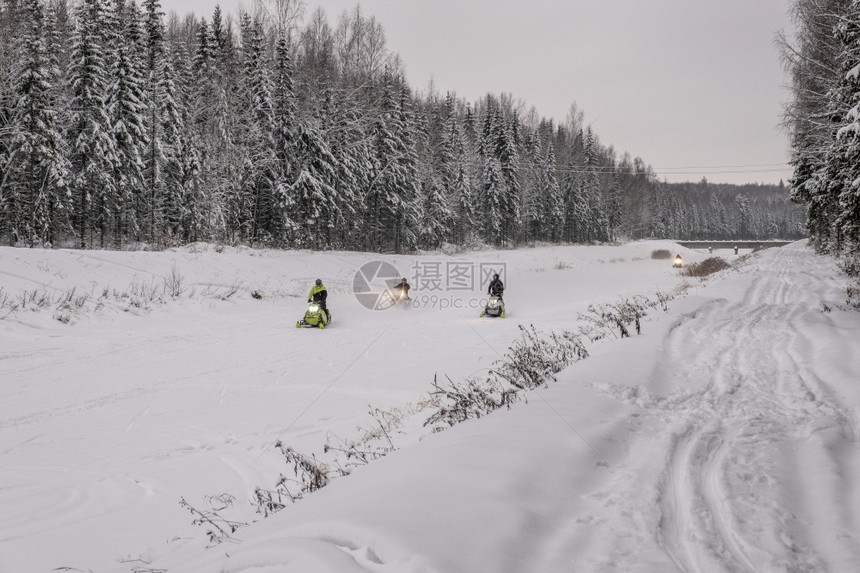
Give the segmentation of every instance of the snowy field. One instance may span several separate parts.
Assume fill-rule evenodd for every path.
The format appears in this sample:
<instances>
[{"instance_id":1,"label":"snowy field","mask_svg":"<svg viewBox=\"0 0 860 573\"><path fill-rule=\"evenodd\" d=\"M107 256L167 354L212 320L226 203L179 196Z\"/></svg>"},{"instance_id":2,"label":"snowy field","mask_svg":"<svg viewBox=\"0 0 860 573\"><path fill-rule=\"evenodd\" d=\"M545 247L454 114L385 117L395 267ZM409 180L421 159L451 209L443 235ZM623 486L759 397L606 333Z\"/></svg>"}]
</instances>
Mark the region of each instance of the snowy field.
<instances>
[{"instance_id":1,"label":"snowy field","mask_svg":"<svg viewBox=\"0 0 860 573\"><path fill-rule=\"evenodd\" d=\"M198 245L161 253L0 249L0 573L65 571L102 573L401 572L451 573L596 571L669 572L860 571L860 313L845 308L845 285L831 260L817 256L800 243L743 257L717 250L735 266L705 280L682 278L669 261L650 258L655 248L681 253L689 264L709 255L655 240L618 246L564 247L413 256L237 250ZM485 372L519 336L518 324L576 332L589 305L659 292L677 294L666 311L651 309L638 336L587 343L589 357L574 364L525 401L435 434L422 425L434 376L459 380ZM270 488L290 470L276 442L324 461L323 446L356 439L374 423L370 408L400 413L405 425L391 433L399 448L263 520L251 498L256 487ZM353 295L355 273L366 263L381 260L396 266L413 284L413 306L369 311ZM307 291L318 276L328 287L333 323L327 330L294 328L304 312ZM485 272L502 267L507 289L507 319L479 319ZM246 524L220 543L212 543L181 501Z\"/></svg>"}]
</instances>

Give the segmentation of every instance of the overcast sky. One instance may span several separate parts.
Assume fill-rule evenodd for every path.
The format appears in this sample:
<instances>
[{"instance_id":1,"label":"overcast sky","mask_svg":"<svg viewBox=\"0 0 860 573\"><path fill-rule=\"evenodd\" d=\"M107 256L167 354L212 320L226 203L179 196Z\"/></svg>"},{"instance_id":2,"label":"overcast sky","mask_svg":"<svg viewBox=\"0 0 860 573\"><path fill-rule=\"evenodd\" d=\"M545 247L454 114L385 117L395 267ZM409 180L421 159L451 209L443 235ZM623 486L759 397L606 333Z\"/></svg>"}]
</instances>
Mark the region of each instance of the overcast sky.
<instances>
[{"instance_id":1,"label":"overcast sky","mask_svg":"<svg viewBox=\"0 0 860 573\"><path fill-rule=\"evenodd\" d=\"M779 126L783 106L789 95L784 86L786 79L773 38L779 29L791 30L787 0L440 0L306 0L308 15L318 4L324 8L333 27L341 13L360 3L365 17L374 16L384 27L389 50L400 54L411 86L425 92L431 79L440 93L451 91L472 102L486 94L506 92L536 108L540 115L564 121L574 101L603 144L641 158L654 167L661 179L724 182L775 182L789 177L787 136ZM216 0L162 0L165 11L190 12L210 18ZM241 0L220 1L223 10L234 11Z\"/></svg>"}]
</instances>

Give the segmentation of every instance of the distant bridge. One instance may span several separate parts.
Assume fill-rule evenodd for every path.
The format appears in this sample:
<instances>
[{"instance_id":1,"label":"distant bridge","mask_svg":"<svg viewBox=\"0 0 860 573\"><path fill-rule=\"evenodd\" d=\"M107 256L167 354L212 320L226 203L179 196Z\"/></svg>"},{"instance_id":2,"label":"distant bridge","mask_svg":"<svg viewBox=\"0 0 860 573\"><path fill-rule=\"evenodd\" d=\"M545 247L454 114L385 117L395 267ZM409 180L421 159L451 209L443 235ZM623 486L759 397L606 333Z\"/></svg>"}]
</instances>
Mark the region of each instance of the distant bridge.
<instances>
[{"instance_id":1,"label":"distant bridge","mask_svg":"<svg viewBox=\"0 0 860 573\"><path fill-rule=\"evenodd\" d=\"M715 240L711 241L705 240L703 241L674 241L683 247L694 249L733 249L736 247L739 249L754 249L774 247L782 247L796 241L774 240L769 240L757 241L749 240L729 241Z\"/></svg>"}]
</instances>

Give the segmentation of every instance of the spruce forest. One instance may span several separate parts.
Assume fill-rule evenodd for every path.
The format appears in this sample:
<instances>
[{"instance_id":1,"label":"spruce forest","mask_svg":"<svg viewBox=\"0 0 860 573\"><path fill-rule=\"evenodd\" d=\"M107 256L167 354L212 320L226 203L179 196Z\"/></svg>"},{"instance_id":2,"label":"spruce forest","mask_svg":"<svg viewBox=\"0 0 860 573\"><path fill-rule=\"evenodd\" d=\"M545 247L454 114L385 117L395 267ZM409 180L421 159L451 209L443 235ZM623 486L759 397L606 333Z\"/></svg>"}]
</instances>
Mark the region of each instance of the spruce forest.
<instances>
[{"instance_id":1,"label":"spruce forest","mask_svg":"<svg viewBox=\"0 0 860 573\"><path fill-rule=\"evenodd\" d=\"M791 136L793 176L790 182L792 200L806 206L807 226L810 237L818 250L836 256L841 262L843 269L854 276L860 275L860 2L853 0L794 0L791 5L796 31L793 39L782 35L779 40L787 67L791 75L792 99L786 111L785 122Z\"/></svg>"},{"instance_id":2,"label":"spruce forest","mask_svg":"<svg viewBox=\"0 0 860 573\"><path fill-rule=\"evenodd\" d=\"M17 247L160 248L197 241L282 248L337 249L400 252L446 245L508 247L539 242L605 242L620 239L798 239L806 234L803 211L788 201L788 190L781 185L667 184L641 159L602 144L574 103L564 123L543 118L511 94L489 94L473 103L429 87L422 93L406 83L404 63L387 48L382 24L359 8L340 14L333 23L321 8L310 10L299 0L281 0L271 9L227 15L218 8L210 16L165 15L158 0L0 0L0 242ZM792 183L793 196L809 205L809 230L822 244L857 244L858 192L843 178L843 187L827 178L839 165L852 165L845 152L830 150L860 137L850 110L858 97L856 72L848 78L848 51L842 60L826 60L843 44L857 52L848 26L837 37L810 38L799 49L820 51L822 61L845 61L829 87L845 86L837 100L806 102L804 90L798 91L797 114L810 112L811 126L800 120L795 125L797 178ZM817 68L805 73L806 57L793 62L797 82L824 81Z\"/></svg>"}]
</instances>

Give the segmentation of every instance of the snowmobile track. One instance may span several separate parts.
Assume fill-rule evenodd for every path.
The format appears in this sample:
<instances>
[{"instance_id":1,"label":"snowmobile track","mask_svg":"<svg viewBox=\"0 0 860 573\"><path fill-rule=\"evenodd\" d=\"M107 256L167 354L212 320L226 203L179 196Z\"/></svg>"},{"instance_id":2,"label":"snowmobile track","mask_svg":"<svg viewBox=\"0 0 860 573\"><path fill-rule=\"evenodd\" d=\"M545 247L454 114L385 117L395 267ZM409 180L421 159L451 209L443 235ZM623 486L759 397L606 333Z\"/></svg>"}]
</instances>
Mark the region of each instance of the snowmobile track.
<instances>
[{"instance_id":1,"label":"snowmobile track","mask_svg":"<svg viewBox=\"0 0 860 573\"><path fill-rule=\"evenodd\" d=\"M679 417L661 488L661 517L657 538L681 571L760 571L769 570L816 571L842 568L847 563L856 564L860 550L846 546L843 556L829 556L818 550L815 537L807 532L806 521L830 519L815 504L836 505L845 470L833 462L830 440L818 436L823 432L841 435L856 443L851 415L827 389L820 374L800 368L791 353L797 346L810 344L804 329L812 301L806 300L802 285L813 276L789 277L793 270L796 253L772 252L770 264L756 270L740 303L708 304L672 332L667 345L668 359L683 376L682 386L693 391L661 401L661 410ZM820 457L833 489L820 492L831 499L808 502L808 515L800 516L787 509L800 481L802 492L816 487L799 476L797 449L807 449L807 456ZM843 508L842 530L857 519L848 508Z\"/></svg>"}]
</instances>

